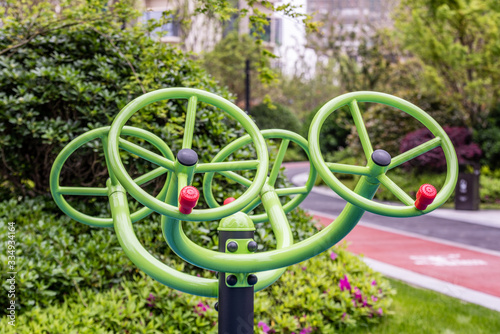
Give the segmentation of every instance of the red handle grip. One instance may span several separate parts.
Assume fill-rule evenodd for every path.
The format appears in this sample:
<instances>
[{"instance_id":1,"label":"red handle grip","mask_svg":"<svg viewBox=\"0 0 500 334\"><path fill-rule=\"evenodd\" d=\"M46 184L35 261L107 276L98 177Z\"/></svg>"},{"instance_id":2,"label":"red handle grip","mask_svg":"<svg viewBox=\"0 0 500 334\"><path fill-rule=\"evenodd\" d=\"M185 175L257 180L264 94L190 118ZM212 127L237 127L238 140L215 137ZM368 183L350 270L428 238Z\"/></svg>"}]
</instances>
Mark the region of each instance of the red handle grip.
<instances>
[{"instance_id":1,"label":"red handle grip","mask_svg":"<svg viewBox=\"0 0 500 334\"><path fill-rule=\"evenodd\" d=\"M192 210L196 205L199 199L200 195L199 191L194 187L192 186L185 186L181 191L179 197L179 211L184 214L189 214L193 211Z\"/></svg>"},{"instance_id":2,"label":"red handle grip","mask_svg":"<svg viewBox=\"0 0 500 334\"><path fill-rule=\"evenodd\" d=\"M417 193L416 197L415 206L418 210L424 210L428 207L427 206L431 204L435 198L437 194L437 191L435 187L429 184L425 184L420 187L420 188Z\"/></svg>"}]
</instances>

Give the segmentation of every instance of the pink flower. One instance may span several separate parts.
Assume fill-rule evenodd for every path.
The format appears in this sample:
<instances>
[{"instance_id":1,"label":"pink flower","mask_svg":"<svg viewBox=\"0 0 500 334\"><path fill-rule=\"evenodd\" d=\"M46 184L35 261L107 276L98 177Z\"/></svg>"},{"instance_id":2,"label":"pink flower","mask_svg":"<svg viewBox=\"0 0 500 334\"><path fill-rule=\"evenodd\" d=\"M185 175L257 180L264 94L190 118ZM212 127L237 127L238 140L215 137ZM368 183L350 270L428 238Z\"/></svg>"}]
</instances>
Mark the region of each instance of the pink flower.
<instances>
[{"instance_id":1,"label":"pink flower","mask_svg":"<svg viewBox=\"0 0 500 334\"><path fill-rule=\"evenodd\" d=\"M372 286L376 286L377 284L376 280L373 280L371 283Z\"/></svg>"},{"instance_id":2,"label":"pink flower","mask_svg":"<svg viewBox=\"0 0 500 334\"><path fill-rule=\"evenodd\" d=\"M265 323L261 321L258 323L258 327L262 328L262 330L264 333L268 333L270 331L270 327Z\"/></svg>"},{"instance_id":3,"label":"pink flower","mask_svg":"<svg viewBox=\"0 0 500 334\"><path fill-rule=\"evenodd\" d=\"M306 268L305 266L301 268L304 272L305 271L307 270L307 266Z\"/></svg>"},{"instance_id":4,"label":"pink flower","mask_svg":"<svg viewBox=\"0 0 500 334\"><path fill-rule=\"evenodd\" d=\"M331 252L330 255L331 260L335 260L338 256L335 252Z\"/></svg>"},{"instance_id":5,"label":"pink flower","mask_svg":"<svg viewBox=\"0 0 500 334\"><path fill-rule=\"evenodd\" d=\"M378 298L377 297L372 295L371 298L373 302L377 302Z\"/></svg>"},{"instance_id":6,"label":"pink flower","mask_svg":"<svg viewBox=\"0 0 500 334\"><path fill-rule=\"evenodd\" d=\"M384 315L383 314L383 312L382 308L379 308L377 312L379 315L380 316Z\"/></svg>"},{"instance_id":7,"label":"pink flower","mask_svg":"<svg viewBox=\"0 0 500 334\"><path fill-rule=\"evenodd\" d=\"M312 332L312 331L311 327L307 327L307 328L302 329L299 334L307 334Z\"/></svg>"},{"instance_id":8,"label":"pink flower","mask_svg":"<svg viewBox=\"0 0 500 334\"><path fill-rule=\"evenodd\" d=\"M209 311L207 310L211 307L207 304L202 303L204 302L199 302L195 307L195 311L198 315L202 315L204 312Z\"/></svg>"},{"instance_id":9,"label":"pink flower","mask_svg":"<svg viewBox=\"0 0 500 334\"><path fill-rule=\"evenodd\" d=\"M360 288L355 287L354 290L354 296L357 301L361 302L362 300L362 294L360 290L358 289Z\"/></svg>"},{"instance_id":10,"label":"pink flower","mask_svg":"<svg viewBox=\"0 0 500 334\"><path fill-rule=\"evenodd\" d=\"M340 290L343 291L344 289L351 290L351 287L348 279L346 275L345 274L343 279L340 279L339 284Z\"/></svg>"}]
</instances>

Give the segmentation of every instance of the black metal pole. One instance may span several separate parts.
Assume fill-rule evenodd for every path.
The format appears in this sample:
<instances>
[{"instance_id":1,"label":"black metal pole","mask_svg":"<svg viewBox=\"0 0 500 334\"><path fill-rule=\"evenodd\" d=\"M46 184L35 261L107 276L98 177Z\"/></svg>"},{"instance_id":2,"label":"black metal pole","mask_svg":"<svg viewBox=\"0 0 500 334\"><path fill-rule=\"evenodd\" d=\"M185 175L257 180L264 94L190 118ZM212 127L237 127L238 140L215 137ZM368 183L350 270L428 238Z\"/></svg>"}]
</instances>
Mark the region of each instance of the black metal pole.
<instances>
[{"instance_id":1,"label":"black metal pole","mask_svg":"<svg viewBox=\"0 0 500 334\"><path fill-rule=\"evenodd\" d=\"M248 115L250 112L250 60L246 58L245 65L245 110Z\"/></svg>"},{"instance_id":2,"label":"black metal pole","mask_svg":"<svg viewBox=\"0 0 500 334\"><path fill-rule=\"evenodd\" d=\"M218 334L253 334L254 318L254 290L253 286L249 287L228 287L238 278L234 275L226 275L226 273L219 273L218 316L219 314ZM219 251L226 252L226 244L228 239L253 239L254 235L254 231L219 231Z\"/></svg>"}]
</instances>

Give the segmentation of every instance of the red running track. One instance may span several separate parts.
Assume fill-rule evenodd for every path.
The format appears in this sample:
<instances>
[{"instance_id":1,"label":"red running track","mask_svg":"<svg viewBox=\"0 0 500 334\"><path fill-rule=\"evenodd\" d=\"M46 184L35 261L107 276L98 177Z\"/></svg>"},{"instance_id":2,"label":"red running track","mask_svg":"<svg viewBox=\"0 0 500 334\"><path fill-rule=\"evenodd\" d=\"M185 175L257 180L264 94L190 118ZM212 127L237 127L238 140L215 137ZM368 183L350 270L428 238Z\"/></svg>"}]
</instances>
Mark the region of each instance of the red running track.
<instances>
[{"instance_id":1,"label":"red running track","mask_svg":"<svg viewBox=\"0 0 500 334\"><path fill-rule=\"evenodd\" d=\"M348 250L356 254L362 254L368 258L405 269L457 285L498 297L500 297L500 256L425 239L383 230L358 224L343 240L348 241ZM332 218L316 215L314 216L324 227L331 223Z\"/></svg>"}]
</instances>

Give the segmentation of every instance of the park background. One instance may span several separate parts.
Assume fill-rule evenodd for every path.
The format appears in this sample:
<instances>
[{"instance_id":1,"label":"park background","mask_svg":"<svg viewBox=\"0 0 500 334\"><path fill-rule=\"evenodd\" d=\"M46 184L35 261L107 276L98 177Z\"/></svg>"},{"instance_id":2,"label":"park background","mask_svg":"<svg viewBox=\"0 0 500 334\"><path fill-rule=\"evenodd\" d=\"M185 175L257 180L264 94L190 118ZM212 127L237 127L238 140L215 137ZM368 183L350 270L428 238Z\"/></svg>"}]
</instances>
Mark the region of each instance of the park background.
<instances>
[{"instance_id":1,"label":"park background","mask_svg":"<svg viewBox=\"0 0 500 334\"><path fill-rule=\"evenodd\" d=\"M260 128L286 128L306 136L312 117L325 102L343 93L360 90L374 90L396 95L421 107L444 126L454 143L463 172L480 171L480 207L484 209L500 207L500 4L496 1L311 1L288 4L245 1L88 1L7 1L2 4L0 44L0 231L7 236L8 222L16 222L18 277L18 316L16 329L3 324L11 333L212 332L217 318L212 301L172 291L138 272L121 251L113 231L93 228L74 222L59 211L50 197L48 183L52 161L67 143L85 131L110 124L114 116L132 99L155 89L180 86L204 89L234 101L253 117ZM256 296L256 330L261 332L298 333L358 332L423 332L492 333L500 331L499 314L381 277L340 246L317 258L292 267L278 283ZM375 147L382 147L394 155L426 141L429 135L417 122L388 108L368 104L361 106ZM321 146L327 161L358 164L361 148L347 111L339 110L323 125ZM180 146L186 105L176 102L151 105L129 122L159 135L176 152ZM207 107L194 139L202 159L209 162L221 147L242 134L242 127ZM92 142L69 162L62 178L71 185L99 186L107 179L100 142ZM429 178L437 187L444 182L445 161L437 149L390 175L411 195ZM158 217L153 215L136 226L141 239L158 258L180 270L207 277L215 276L180 262L160 238ZM194 240L208 248L217 248L216 223L185 224ZM300 208L290 215L296 241L315 233L314 222ZM96 199L73 198L72 204L92 215L109 216L105 202ZM221 178L215 188L217 200L241 192L237 185ZM257 237L262 251L276 246L269 226L260 226ZM304 152L292 148L287 154L288 161L305 160ZM131 172L139 175L152 167L144 162L135 164ZM2 267L7 263L6 241L0 244ZM375 196L382 200L396 200L384 189ZM153 193L158 192L162 179L146 186ZM249 157L254 153L249 146L240 155ZM354 186L355 178L342 180ZM7 298L2 299L2 310L7 306ZM125 154L124 160L136 161ZM446 206L453 207L453 197Z\"/></svg>"}]
</instances>

